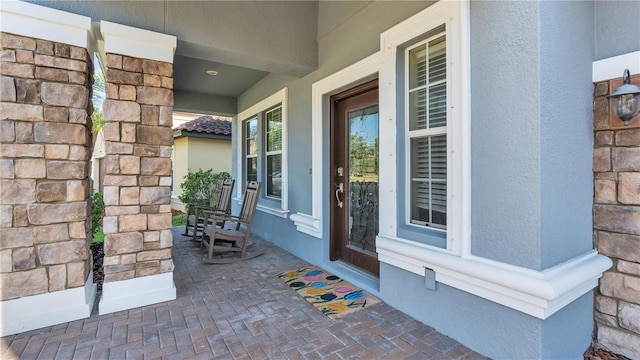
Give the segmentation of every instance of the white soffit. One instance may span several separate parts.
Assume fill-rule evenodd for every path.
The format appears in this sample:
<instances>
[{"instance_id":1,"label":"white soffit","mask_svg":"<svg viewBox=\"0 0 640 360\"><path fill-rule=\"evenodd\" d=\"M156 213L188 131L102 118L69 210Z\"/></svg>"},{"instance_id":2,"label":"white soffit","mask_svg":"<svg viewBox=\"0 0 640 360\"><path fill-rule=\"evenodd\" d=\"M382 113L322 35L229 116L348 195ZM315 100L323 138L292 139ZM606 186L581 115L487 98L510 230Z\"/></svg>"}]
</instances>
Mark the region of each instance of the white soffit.
<instances>
[{"instance_id":1,"label":"white soffit","mask_svg":"<svg viewBox=\"0 0 640 360\"><path fill-rule=\"evenodd\" d=\"M593 82L599 82L622 77L624 70L628 69L631 75L640 74L640 51L636 51L631 53L599 60L593 62L592 71Z\"/></svg>"},{"instance_id":2,"label":"white soffit","mask_svg":"<svg viewBox=\"0 0 640 360\"><path fill-rule=\"evenodd\" d=\"M0 31L28 37L47 40L67 44L84 48L89 48L93 38L91 27L91 19L88 17L49 8L42 6L19 1L2 1L0 4Z\"/></svg>"},{"instance_id":3,"label":"white soffit","mask_svg":"<svg viewBox=\"0 0 640 360\"><path fill-rule=\"evenodd\" d=\"M173 63L174 55L177 44L177 38L173 36L123 25L104 21L100 21L100 30L104 40L105 52L145 59Z\"/></svg>"}]
</instances>

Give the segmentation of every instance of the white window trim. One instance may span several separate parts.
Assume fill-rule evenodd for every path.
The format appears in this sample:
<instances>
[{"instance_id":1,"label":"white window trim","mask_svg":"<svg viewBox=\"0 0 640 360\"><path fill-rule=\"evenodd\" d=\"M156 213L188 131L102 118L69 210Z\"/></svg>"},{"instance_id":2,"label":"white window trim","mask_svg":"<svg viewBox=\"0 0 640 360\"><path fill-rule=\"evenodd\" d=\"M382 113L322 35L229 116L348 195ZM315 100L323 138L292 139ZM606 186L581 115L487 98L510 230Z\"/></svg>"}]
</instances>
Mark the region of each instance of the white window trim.
<instances>
[{"instance_id":1,"label":"white window trim","mask_svg":"<svg viewBox=\"0 0 640 360\"><path fill-rule=\"evenodd\" d=\"M447 24L447 38L459 39L447 45L448 59L453 59L456 69L449 78L452 88L457 88L455 102L448 103L449 109L462 121L459 129L449 127L452 149L465 149L452 156L448 170L462 175L447 186L456 190L448 200L448 225L455 222L449 215L456 216L455 223L459 226L449 226L447 234L447 248L443 249L397 237L397 216L381 216L376 243L380 261L424 277L426 269L436 270L436 281L544 320L594 287L602 273L611 266L611 260L592 251L544 271L537 271L471 255L470 212L470 70L469 1L442 0L381 34L381 51L312 84L312 214L297 213L290 216L299 231L323 239L323 230L326 222L322 215L326 189L323 188L323 123L329 117L328 96L379 75L379 104L380 133L388 135L380 138L380 208L391 214L397 214L396 153L396 52L398 47L443 23ZM448 100L452 98L448 91Z\"/></svg>"},{"instance_id":2,"label":"white window trim","mask_svg":"<svg viewBox=\"0 0 640 360\"><path fill-rule=\"evenodd\" d=\"M236 121L236 131L234 136L236 140L237 147L236 151L238 160L236 166L237 179L244 179L243 167L244 159L243 148L244 134L242 130L244 121L279 104L282 106L282 189L280 200L280 207L278 208L259 203L256 208L260 211L283 218L287 218L289 212L288 207L288 138L287 134L288 130L288 89L286 87L257 103L238 114ZM241 202L244 189L244 185L240 186L236 186L236 194L235 201ZM262 130L258 136L263 136ZM258 150L263 152L263 149Z\"/></svg>"}]
</instances>

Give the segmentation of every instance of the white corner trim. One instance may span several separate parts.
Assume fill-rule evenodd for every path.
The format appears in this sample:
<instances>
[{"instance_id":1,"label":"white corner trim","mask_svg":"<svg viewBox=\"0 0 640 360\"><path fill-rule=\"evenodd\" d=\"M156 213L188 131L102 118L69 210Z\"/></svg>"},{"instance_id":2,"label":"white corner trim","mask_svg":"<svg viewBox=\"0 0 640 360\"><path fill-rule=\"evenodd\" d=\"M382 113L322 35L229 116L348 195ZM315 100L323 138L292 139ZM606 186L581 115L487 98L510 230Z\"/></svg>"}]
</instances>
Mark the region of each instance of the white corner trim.
<instances>
[{"instance_id":1,"label":"white corner trim","mask_svg":"<svg viewBox=\"0 0 640 360\"><path fill-rule=\"evenodd\" d=\"M598 285L598 280L604 271L611 267L612 263L610 259L592 251L551 268L543 271L537 271L474 256L460 257L440 249L402 239L385 236L377 236L377 250L380 261L423 276L425 268L433 269L436 274L436 281L467 292L541 319L545 319Z\"/></svg>"},{"instance_id":2,"label":"white corner trim","mask_svg":"<svg viewBox=\"0 0 640 360\"><path fill-rule=\"evenodd\" d=\"M0 336L10 335L85 318L90 316L94 305L97 289L97 285L93 283L93 274L90 273L84 286L65 290L13 299L0 302L1 323L0 328Z\"/></svg>"},{"instance_id":3,"label":"white corner trim","mask_svg":"<svg viewBox=\"0 0 640 360\"><path fill-rule=\"evenodd\" d=\"M640 74L640 51L637 51L629 53L592 62L592 72L593 82L599 82L622 77L624 70L628 68L632 75L636 74Z\"/></svg>"},{"instance_id":4,"label":"white corner trim","mask_svg":"<svg viewBox=\"0 0 640 360\"><path fill-rule=\"evenodd\" d=\"M174 54L177 46L177 38L174 36L109 22L105 21L100 21L100 30L104 40L105 52L124 55L133 57L173 63Z\"/></svg>"},{"instance_id":5,"label":"white corner trim","mask_svg":"<svg viewBox=\"0 0 640 360\"><path fill-rule=\"evenodd\" d=\"M318 238L322 239L321 219L315 218L310 215L302 213L296 213L289 216L290 220L293 221L298 231L312 236Z\"/></svg>"},{"instance_id":6,"label":"white corner trim","mask_svg":"<svg viewBox=\"0 0 640 360\"><path fill-rule=\"evenodd\" d=\"M148 305L176 299L176 290L173 279L173 272L168 272L160 274L113 282L105 282L103 285L102 296L99 303L99 314L101 315Z\"/></svg>"},{"instance_id":7,"label":"white corner trim","mask_svg":"<svg viewBox=\"0 0 640 360\"><path fill-rule=\"evenodd\" d=\"M88 17L62 11L42 6L20 1L2 1L0 8L0 30L5 32L23 36L63 43L88 49L92 38L91 19Z\"/></svg>"}]
</instances>

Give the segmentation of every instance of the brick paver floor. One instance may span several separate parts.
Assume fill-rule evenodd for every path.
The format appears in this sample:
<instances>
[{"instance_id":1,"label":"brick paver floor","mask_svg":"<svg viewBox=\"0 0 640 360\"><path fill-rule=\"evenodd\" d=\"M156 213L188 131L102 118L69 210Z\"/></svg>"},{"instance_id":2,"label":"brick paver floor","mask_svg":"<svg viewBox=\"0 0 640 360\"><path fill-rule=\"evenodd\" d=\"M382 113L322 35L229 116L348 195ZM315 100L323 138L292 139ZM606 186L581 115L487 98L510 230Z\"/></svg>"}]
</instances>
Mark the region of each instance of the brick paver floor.
<instances>
[{"instance_id":1,"label":"brick paver floor","mask_svg":"<svg viewBox=\"0 0 640 360\"><path fill-rule=\"evenodd\" d=\"M174 242L173 253L175 264L174 277L177 293L176 300L100 316L94 314L89 318L4 337L0 340L0 358L5 359L279 359L485 359L462 345L383 303L333 320L329 319L287 287L275 275L281 272L306 266L306 262L264 240L256 239L256 247L267 248L266 254L254 259L230 265L211 265L201 262L204 254L196 245L180 235L181 228L174 228Z\"/></svg>"}]
</instances>

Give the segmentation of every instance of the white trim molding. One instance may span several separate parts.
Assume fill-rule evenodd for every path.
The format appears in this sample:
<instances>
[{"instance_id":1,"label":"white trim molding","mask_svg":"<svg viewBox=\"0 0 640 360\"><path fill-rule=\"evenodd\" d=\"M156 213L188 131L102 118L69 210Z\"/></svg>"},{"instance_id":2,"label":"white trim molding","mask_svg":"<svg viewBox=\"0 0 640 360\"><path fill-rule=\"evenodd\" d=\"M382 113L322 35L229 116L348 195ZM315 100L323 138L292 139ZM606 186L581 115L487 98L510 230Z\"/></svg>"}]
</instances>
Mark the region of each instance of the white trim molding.
<instances>
[{"instance_id":1,"label":"white trim molding","mask_svg":"<svg viewBox=\"0 0 640 360\"><path fill-rule=\"evenodd\" d=\"M377 248L380 261L424 277L426 267L435 272L437 282L459 289L541 319L545 319L597 286L602 273L612 266L611 259L592 251L543 271L537 271L474 256L460 257L443 250L407 240L385 236L377 236Z\"/></svg>"},{"instance_id":2,"label":"white trim molding","mask_svg":"<svg viewBox=\"0 0 640 360\"><path fill-rule=\"evenodd\" d=\"M4 336L86 318L90 316L94 305L97 290L97 286L93 281L93 273L90 273L84 286L65 290L30 296L0 302L1 323L0 328L0 336Z\"/></svg>"},{"instance_id":3,"label":"white trim molding","mask_svg":"<svg viewBox=\"0 0 640 360\"><path fill-rule=\"evenodd\" d=\"M173 272L164 273L114 282L105 282L103 285L102 296L99 303L99 315L116 312L172 300L176 299L176 290L173 279Z\"/></svg>"},{"instance_id":4,"label":"white trim molding","mask_svg":"<svg viewBox=\"0 0 640 360\"><path fill-rule=\"evenodd\" d=\"M629 53L592 62L592 74L593 82L599 82L622 77L622 75L625 69L629 69L631 74L640 74L640 51L637 51Z\"/></svg>"},{"instance_id":5,"label":"white trim molding","mask_svg":"<svg viewBox=\"0 0 640 360\"><path fill-rule=\"evenodd\" d=\"M21 1L2 1L0 8L0 30L8 33L40 39L63 43L88 49L90 54L95 41L90 18L85 16L79 15L42 6Z\"/></svg>"},{"instance_id":6,"label":"white trim molding","mask_svg":"<svg viewBox=\"0 0 640 360\"><path fill-rule=\"evenodd\" d=\"M128 26L104 21L100 21L100 31L104 40L105 52L158 61L173 63L174 55L177 45L177 38L174 36Z\"/></svg>"}]
</instances>

